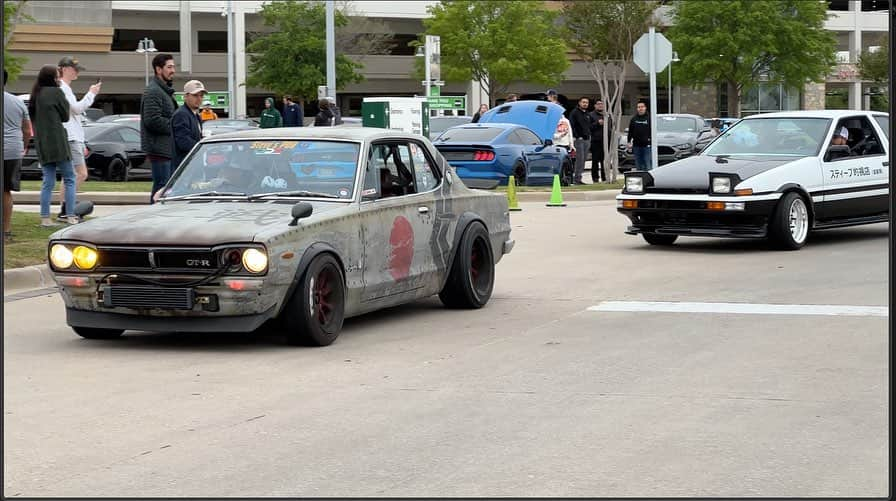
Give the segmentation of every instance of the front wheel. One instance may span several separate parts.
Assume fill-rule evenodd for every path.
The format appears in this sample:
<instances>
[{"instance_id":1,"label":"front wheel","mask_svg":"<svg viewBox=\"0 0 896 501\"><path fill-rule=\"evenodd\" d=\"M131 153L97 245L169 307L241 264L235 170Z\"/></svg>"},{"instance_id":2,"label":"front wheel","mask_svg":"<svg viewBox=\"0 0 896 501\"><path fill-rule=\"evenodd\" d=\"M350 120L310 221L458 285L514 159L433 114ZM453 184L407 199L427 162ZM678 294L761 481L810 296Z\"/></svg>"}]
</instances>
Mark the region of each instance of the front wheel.
<instances>
[{"instance_id":1,"label":"front wheel","mask_svg":"<svg viewBox=\"0 0 896 501\"><path fill-rule=\"evenodd\" d=\"M313 259L304 273L283 314L287 344L296 345L326 346L333 343L339 335L343 324L345 301L344 293L345 287L341 270L335 258L328 254L322 254Z\"/></svg>"},{"instance_id":2,"label":"front wheel","mask_svg":"<svg viewBox=\"0 0 896 501\"><path fill-rule=\"evenodd\" d=\"M777 206L769 222L769 238L778 247L785 250L797 250L804 246L807 240L811 224L807 205L803 198L794 192L789 192L783 196Z\"/></svg>"},{"instance_id":3,"label":"front wheel","mask_svg":"<svg viewBox=\"0 0 896 501\"><path fill-rule=\"evenodd\" d=\"M527 182L527 174L525 165L519 160L515 165L513 169L513 176L515 177L515 181L516 185L521 186L525 186Z\"/></svg>"},{"instance_id":4,"label":"front wheel","mask_svg":"<svg viewBox=\"0 0 896 501\"><path fill-rule=\"evenodd\" d=\"M113 329L93 328L72 326L72 328L76 334L86 339L113 339L119 337L123 334L124 330L120 329Z\"/></svg>"},{"instance_id":5,"label":"front wheel","mask_svg":"<svg viewBox=\"0 0 896 501\"><path fill-rule=\"evenodd\" d=\"M495 272L494 259L488 232L480 222L473 222L466 229L457 248L447 282L439 294L439 298L446 307L476 309L480 308L486 304L490 298L493 289Z\"/></svg>"},{"instance_id":6,"label":"front wheel","mask_svg":"<svg viewBox=\"0 0 896 501\"><path fill-rule=\"evenodd\" d=\"M104 181L124 181L127 175L125 172L126 171L126 167L123 161L118 158L114 158L109 163L104 174Z\"/></svg>"},{"instance_id":7,"label":"front wheel","mask_svg":"<svg viewBox=\"0 0 896 501\"><path fill-rule=\"evenodd\" d=\"M677 239L677 235L660 234L652 233L643 233L642 236L646 242L651 245L666 246L672 245Z\"/></svg>"}]
</instances>

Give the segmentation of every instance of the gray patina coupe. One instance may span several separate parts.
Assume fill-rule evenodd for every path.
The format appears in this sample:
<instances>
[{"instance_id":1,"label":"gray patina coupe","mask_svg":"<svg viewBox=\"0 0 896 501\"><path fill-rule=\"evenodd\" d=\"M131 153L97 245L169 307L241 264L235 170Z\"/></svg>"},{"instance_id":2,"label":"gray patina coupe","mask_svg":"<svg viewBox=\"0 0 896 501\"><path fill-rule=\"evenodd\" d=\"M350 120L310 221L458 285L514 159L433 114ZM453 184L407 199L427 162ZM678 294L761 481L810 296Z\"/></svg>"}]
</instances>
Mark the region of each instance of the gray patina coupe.
<instances>
[{"instance_id":1,"label":"gray patina coupe","mask_svg":"<svg viewBox=\"0 0 896 501\"><path fill-rule=\"evenodd\" d=\"M198 144L166 185L159 203L82 223L53 233L48 244L49 262L67 309L67 324L85 338L114 338L126 330L225 332L254 330L267 322L282 327L290 344L328 345L338 337L344 318L438 294L445 306L456 308L480 308L489 300L493 287L496 263L513 248L507 201L502 195L469 189L426 138L396 131L368 128L297 128L293 129L261 129L212 136Z\"/></svg>"}]
</instances>

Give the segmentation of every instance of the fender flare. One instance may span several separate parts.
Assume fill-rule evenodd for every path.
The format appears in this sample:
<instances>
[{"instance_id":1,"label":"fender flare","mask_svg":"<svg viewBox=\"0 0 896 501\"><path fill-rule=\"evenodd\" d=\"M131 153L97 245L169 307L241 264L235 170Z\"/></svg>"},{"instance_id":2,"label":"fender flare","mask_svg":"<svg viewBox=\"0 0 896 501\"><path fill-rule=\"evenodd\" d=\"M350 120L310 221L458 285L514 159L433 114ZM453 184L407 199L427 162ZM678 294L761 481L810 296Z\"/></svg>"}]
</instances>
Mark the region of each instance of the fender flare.
<instances>
[{"instance_id":1,"label":"fender flare","mask_svg":"<svg viewBox=\"0 0 896 501\"><path fill-rule=\"evenodd\" d=\"M321 242L315 242L306 249L303 254L296 269L295 274L285 296L278 309L275 316L279 317L295 291L305 271L312 260L319 255L327 253L333 255L339 265L343 281L345 280L345 269L344 262L341 256L332 246L327 243Z\"/></svg>"},{"instance_id":2,"label":"fender flare","mask_svg":"<svg viewBox=\"0 0 896 501\"><path fill-rule=\"evenodd\" d=\"M471 223L479 221L488 232L488 227L483 219L477 214L467 211L459 216L452 243L451 251L449 257L445 274L440 286L440 290L445 287L456 257L457 250L461 240Z\"/></svg>"},{"instance_id":3,"label":"fender flare","mask_svg":"<svg viewBox=\"0 0 896 501\"><path fill-rule=\"evenodd\" d=\"M810 221L813 227L814 226L816 213L812 196L804 187L796 183L787 183L778 188L776 192L783 195L789 192L796 192L808 202L807 206L810 212Z\"/></svg>"}]
</instances>

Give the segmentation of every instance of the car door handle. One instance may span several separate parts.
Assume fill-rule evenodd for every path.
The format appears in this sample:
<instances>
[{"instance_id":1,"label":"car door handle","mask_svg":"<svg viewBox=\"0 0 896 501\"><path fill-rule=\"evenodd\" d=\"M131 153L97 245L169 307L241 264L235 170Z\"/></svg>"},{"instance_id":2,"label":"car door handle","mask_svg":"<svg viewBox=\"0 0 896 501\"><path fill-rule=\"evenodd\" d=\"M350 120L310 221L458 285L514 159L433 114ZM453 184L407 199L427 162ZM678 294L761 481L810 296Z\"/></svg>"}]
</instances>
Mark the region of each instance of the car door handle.
<instances>
[{"instance_id":1,"label":"car door handle","mask_svg":"<svg viewBox=\"0 0 896 501\"><path fill-rule=\"evenodd\" d=\"M889 161L885 161L881 164L884 166L889 166Z\"/></svg>"},{"instance_id":2,"label":"car door handle","mask_svg":"<svg viewBox=\"0 0 896 501\"><path fill-rule=\"evenodd\" d=\"M429 208L426 206L422 206L418 207L418 213L423 214L425 214L429 212Z\"/></svg>"}]
</instances>

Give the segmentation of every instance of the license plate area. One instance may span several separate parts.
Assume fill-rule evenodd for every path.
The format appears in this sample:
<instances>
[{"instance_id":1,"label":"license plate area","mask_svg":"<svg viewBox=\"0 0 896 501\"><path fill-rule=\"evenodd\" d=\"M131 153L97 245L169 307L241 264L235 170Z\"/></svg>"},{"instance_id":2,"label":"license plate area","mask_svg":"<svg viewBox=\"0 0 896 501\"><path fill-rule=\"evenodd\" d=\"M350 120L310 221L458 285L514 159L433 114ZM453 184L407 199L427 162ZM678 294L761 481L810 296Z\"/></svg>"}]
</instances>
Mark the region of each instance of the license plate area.
<instances>
[{"instance_id":1,"label":"license plate area","mask_svg":"<svg viewBox=\"0 0 896 501\"><path fill-rule=\"evenodd\" d=\"M99 299L105 307L122 307L140 309L148 308L178 310L192 310L195 303L195 291L191 288L161 287L150 285L104 285L101 289L102 295Z\"/></svg>"}]
</instances>

